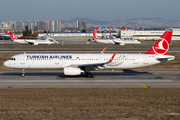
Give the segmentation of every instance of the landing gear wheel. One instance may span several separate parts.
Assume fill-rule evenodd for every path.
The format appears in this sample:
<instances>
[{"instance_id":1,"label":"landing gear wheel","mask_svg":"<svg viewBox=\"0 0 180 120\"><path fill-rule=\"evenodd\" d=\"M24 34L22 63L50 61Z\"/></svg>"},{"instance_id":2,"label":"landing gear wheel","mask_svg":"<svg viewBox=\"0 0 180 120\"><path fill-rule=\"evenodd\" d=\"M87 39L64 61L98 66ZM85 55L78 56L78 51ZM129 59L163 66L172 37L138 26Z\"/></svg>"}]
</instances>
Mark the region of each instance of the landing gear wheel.
<instances>
[{"instance_id":1,"label":"landing gear wheel","mask_svg":"<svg viewBox=\"0 0 180 120\"><path fill-rule=\"evenodd\" d=\"M21 76L24 77L25 75L23 72Z\"/></svg>"},{"instance_id":2,"label":"landing gear wheel","mask_svg":"<svg viewBox=\"0 0 180 120\"><path fill-rule=\"evenodd\" d=\"M86 76L89 78L92 78L93 77L91 73L90 72L86 72Z\"/></svg>"},{"instance_id":3,"label":"landing gear wheel","mask_svg":"<svg viewBox=\"0 0 180 120\"><path fill-rule=\"evenodd\" d=\"M25 69L23 69L22 72L21 76L24 77L25 75Z\"/></svg>"}]
</instances>

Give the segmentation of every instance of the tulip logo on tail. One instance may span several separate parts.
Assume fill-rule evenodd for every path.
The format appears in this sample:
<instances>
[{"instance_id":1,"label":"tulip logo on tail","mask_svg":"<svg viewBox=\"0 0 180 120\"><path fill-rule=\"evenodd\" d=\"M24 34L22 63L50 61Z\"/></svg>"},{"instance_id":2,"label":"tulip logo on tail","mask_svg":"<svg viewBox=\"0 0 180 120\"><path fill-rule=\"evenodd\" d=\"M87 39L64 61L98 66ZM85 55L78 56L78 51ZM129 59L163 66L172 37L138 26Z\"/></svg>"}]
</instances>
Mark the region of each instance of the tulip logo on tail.
<instances>
[{"instance_id":1,"label":"tulip logo on tail","mask_svg":"<svg viewBox=\"0 0 180 120\"><path fill-rule=\"evenodd\" d=\"M153 51L157 54L162 54L163 55L167 53L169 49L169 44L167 40L162 38L160 38L158 42L153 46Z\"/></svg>"},{"instance_id":2,"label":"tulip logo on tail","mask_svg":"<svg viewBox=\"0 0 180 120\"><path fill-rule=\"evenodd\" d=\"M93 32L94 41L95 40L100 40L100 39L96 34L96 33L98 29L98 27L96 27L96 28Z\"/></svg>"},{"instance_id":3,"label":"tulip logo on tail","mask_svg":"<svg viewBox=\"0 0 180 120\"><path fill-rule=\"evenodd\" d=\"M12 38L15 39L16 39L16 37L13 33L12 35Z\"/></svg>"},{"instance_id":4,"label":"tulip logo on tail","mask_svg":"<svg viewBox=\"0 0 180 120\"><path fill-rule=\"evenodd\" d=\"M166 31L161 37L149 51L143 54L148 54L163 55L167 55L169 48L169 46L170 44L173 31Z\"/></svg>"},{"instance_id":5,"label":"tulip logo on tail","mask_svg":"<svg viewBox=\"0 0 180 120\"><path fill-rule=\"evenodd\" d=\"M97 35L95 33L94 36L95 40L98 39L99 39Z\"/></svg>"}]
</instances>

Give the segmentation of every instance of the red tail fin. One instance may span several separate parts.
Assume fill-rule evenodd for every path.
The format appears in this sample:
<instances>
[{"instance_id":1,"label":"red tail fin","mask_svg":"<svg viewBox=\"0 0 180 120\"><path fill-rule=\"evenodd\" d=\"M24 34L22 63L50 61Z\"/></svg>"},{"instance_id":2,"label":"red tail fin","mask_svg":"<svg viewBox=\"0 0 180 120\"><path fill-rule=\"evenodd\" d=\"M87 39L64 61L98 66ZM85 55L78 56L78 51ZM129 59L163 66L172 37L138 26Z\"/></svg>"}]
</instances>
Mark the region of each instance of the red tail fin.
<instances>
[{"instance_id":1,"label":"red tail fin","mask_svg":"<svg viewBox=\"0 0 180 120\"><path fill-rule=\"evenodd\" d=\"M95 40L100 40L100 39L95 33L97 32L98 28L97 26L96 28L93 32L94 41Z\"/></svg>"},{"instance_id":2,"label":"red tail fin","mask_svg":"<svg viewBox=\"0 0 180 120\"><path fill-rule=\"evenodd\" d=\"M154 45L149 51L144 54L150 54L163 55L167 55L169 48L169 46L170 44L173 31L166 31L161 37Z\"/></svg>"},{"instance_id":3,"label":"red tail fin","mask_svg":"<svg viewBox=\"0 0 180 120\"><path fill-rule=\"evenodd\" d=\"M92 32L95 33L96 33L98 29L98 27L96 27L96 29Z\"/></svg>"},{"instance_id":4,"label":"red tail fin","mask_svg":"<svg viewBox=\"0 0 180 120\"><path fill-rule=\"evenodd\" d=\"M24 40L26 43L26 38Z\"/></svg>"},{"instance_id":5,"label":"red tail fin","mask_svg":"<svg viewBox=\"0 0 180 120\"><path fill-rule=\"evenodd\" d=\"M125 31L125 27L123 25L122 31Z\"/></svg>"},{"instance_id":6,"label":"red tail fin","mask_svg":"<svg viewBox=\"0 0 180 120\"><path fill-rule=\"evenodd\" d=\"M111 26L110 28L110 36L111 34Z\"/></svg>"},{"instance_id":7,"label":"red tail fin","mask_svg":"<svg viewBox=\"0 0 180 120\"><path fill-rule=\"evenodd\" d=\"M6 33L9 33L11 35L11 39L14 40L18 40L18 39L10 30Z\"/></svg>"}]
</instances>

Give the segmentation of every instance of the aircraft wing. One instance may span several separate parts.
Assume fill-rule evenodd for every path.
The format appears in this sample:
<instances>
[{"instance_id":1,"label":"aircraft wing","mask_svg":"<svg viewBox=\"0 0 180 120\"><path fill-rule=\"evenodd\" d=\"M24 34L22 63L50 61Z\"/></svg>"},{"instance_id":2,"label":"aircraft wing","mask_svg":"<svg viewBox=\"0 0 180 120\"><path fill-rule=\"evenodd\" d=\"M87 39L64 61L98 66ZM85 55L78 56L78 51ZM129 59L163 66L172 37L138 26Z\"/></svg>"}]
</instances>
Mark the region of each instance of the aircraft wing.
<instances>
[{"instance_id":1,"label":"aircraft wing","mask_svg":"<svg viewBox=\"0 0 180 120\"><path fill-rule=\"evenodd\" d=\"M52 38L49 38L52 40L58 44L60 43L56 40Z\"/></svg>"},{"instance_id":2,"label":"aircraft wing","mask_svg":"<svg viewBox=\"0 0 180 120\"><path fill-rule=\"evenodd\" d=\"M34 44L34 42L26 42L30 44Z\"/></svg>"},{"instance_id":3,"label":"aircraft wing","mask_svg":"<svg viewBox=\"0 0 180 120\"><path fill-rule=\"evenodd\" d=\"M104 54L106 49L106 46L101 52L100 54Z\"/></svg>"},{"instance_id":4,"label":"aircraft wing","mask_svg":"<svg viewBox=\"0 0 180 120\"><path fill-rule=\"evenodd\" d=\"M112 62L116 54L116 51L111 58L110 57L109 61L101 63L95 63L85 64L81 64L77 65L79 64L75 65L71 65L69 66L82 68L85 67L92 67L103 66L104 65Z\"/></svg>"}]
</instances>

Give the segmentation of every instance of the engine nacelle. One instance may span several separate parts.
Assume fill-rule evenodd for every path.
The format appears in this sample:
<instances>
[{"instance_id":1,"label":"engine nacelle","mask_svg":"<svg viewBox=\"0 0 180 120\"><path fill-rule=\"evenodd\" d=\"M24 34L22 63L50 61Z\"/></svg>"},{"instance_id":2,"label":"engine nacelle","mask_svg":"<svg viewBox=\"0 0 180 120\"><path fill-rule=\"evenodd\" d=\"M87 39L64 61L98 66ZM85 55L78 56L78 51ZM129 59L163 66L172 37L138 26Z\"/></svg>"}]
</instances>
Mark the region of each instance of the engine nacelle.
<instances>
[{"instance_id":1,"label":"engine nacelle","mask_svg":"<svg viewBox=\"0 0 180 120\"><path fill-rule=\"evenodd\" d=\"M38 45L37 41L36 43L35 41L34 45Z\"/></svg>"},{"instance_id":2,"label":"engine nacelle","mask_svg":"<svg viewBox=\"0 0 180 120\"><path fill-rule=\"evenodd\" d=\"M125 45L125 43L121 42L120 45Z\"/></svg>"},{"instance_id":3,"label":"engine nacelle","mask_svg":"<svg viewBox=\"0 0 180 120\"><path fill-rule=\"evenodd\" d=\"M66 67L62 70L64 71L64 75L80 75L85 72L79 68L71 67Z\"/></svg>"}]
</instances>

